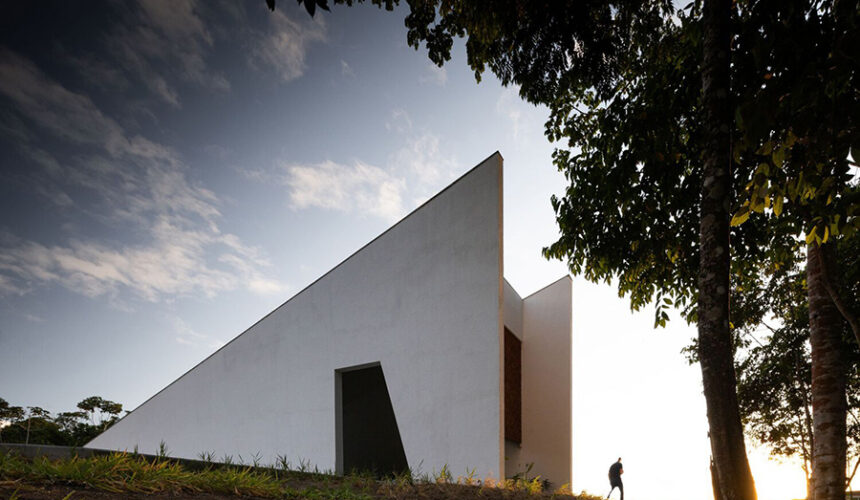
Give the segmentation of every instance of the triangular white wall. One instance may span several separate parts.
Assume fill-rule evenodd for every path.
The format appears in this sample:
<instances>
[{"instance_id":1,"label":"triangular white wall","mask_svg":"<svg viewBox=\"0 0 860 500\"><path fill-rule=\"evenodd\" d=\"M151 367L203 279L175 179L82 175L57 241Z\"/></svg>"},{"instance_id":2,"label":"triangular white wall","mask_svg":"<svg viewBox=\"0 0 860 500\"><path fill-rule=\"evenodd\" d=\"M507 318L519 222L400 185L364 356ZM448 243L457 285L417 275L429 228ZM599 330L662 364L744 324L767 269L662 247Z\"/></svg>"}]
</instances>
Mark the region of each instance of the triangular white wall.
<instances>
[{"instance_id":1,"label":"triangular white wall","mask_svg":"<svg viewBox=\"0 0 860 500\"><path fill-rule=\"evenodd\" d=\"M195 458L202 452L213 452L216 457L261 454L264 463L273 463L277 455L285 455L294 463L304 459L323 470L335 468L335 369L372 362L381 362L409 465L424 472L438 471L446 464L455 477L475 467L478 477L498 477L502 466L500 371L500 346L502 295L502 158L497 152L359 251L133 411L87 447L154 453L163 440L175 457Z\"/></svg>"}]
</instances>

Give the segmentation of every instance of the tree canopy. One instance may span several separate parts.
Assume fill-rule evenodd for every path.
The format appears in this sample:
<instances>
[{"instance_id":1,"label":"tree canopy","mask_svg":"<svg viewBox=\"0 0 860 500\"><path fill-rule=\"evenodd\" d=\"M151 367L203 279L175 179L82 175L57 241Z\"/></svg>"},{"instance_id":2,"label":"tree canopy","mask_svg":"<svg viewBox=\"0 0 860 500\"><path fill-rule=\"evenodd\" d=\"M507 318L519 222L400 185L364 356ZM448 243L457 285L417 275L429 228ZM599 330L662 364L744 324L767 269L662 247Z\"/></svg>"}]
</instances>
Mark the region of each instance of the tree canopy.
<instances>
[{"instance_id":1,"label":"tree canopy","mask_svg":"<svg viewBox=\"0 0 860 500\"><path fill-rule=\"evenodd\" d=\"M93 395L76 404L83 411L61 412L53 418L50 412L40 407L32 406L25 408L11 405L0 397L0 423L5 422L5 426L0 426L0 442L59 445L64 446L83 446L116 422L123 410L121 404Z\"/></svg>"}]
</instances>

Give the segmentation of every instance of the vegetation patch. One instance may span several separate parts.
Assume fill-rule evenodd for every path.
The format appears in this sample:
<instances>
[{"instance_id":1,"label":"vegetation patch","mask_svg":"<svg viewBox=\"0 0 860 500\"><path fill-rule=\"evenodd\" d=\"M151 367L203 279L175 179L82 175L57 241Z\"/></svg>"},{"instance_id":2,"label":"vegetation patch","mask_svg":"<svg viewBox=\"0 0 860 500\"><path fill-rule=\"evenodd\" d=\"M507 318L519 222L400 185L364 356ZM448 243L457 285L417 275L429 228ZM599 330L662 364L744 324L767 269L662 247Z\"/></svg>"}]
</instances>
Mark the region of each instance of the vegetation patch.
<instances>
[{"instance_id":1,"label":"vegetation patch","mask_svg":"<svg viewBox=\"0 0 860 500\"><path fill-rule=\"evenodd\" d=\"M468 475L453 479L450 473L417 477L412 472L380 480L369 475L353 474L343 476L295 471L287 469L213 464L200 470L190 470L178 462L164 458L148 458L133 454L122 453L84 458L75 457L56 460L45 458L28 459L13 453L0 454L0 498L31 499L95 498L102 499L131 498L174 498L213 499L238 496L251 498L320 499L372 500L379 499L475 499L502 500L566 498L572 500L595 500L600 497L583 494L575 496L565 490L545 491L539 477L530 479L480 480Z\"/></svg>"}]
</instances>

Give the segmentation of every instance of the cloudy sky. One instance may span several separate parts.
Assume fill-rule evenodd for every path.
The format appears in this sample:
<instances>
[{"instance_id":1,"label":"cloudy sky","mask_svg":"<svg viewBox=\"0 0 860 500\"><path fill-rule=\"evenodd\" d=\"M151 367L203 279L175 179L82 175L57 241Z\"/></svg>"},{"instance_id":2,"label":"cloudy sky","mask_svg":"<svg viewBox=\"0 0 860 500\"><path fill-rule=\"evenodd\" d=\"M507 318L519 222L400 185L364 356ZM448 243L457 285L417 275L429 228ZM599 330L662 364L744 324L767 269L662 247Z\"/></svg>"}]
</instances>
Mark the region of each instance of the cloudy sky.
<instances>
[{"instance_id":1,"label":"cloudy sky","mask_svg":"<svg viewBox=\"0 0 860 500\"><path fill-rule=\"evenodd\" d=\"M563 191L565 179L551 165L552 146L542 136L546 110L528 105L488 74L479 86L466 66L462 43L456 45L454 59L441 69L406 44L403 9L388 13L371 6L337 7L312 19L292 1L281 1L273 14L262 0L239 2L185 2L10 2L0 7L0 395L17 405L38 405L55 412L70 410L82 398L96 394L134 408L497 149L505 157L505 276L524 297L566 273L563 263L543 261L539 251L557 235L548 196ZM606 494L606 468L620 455L624 457L628 492L643 500L709 498L707 425L698 366L688 366L679 351L696 332L678 319L665 330L653 331L650 311L634 314L610 286L574 281L574 489ZM763 451L752 452L753 466L763 500L803 496L801 469L767 461Z\"/></svg>"}]
</instances>

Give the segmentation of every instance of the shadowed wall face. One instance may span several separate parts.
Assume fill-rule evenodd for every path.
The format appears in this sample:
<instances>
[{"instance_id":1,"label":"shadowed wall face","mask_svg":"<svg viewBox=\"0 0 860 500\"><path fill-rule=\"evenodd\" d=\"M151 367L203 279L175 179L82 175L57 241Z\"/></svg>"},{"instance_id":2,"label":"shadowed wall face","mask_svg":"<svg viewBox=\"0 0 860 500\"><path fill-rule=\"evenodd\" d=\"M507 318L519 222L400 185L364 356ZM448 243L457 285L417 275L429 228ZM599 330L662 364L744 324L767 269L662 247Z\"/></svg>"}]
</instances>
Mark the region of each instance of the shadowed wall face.
<instances>
[{"instance_id":1,"label":"shadowed wall face","mask_svg":"<svg viewBox=\"0 0 860 500\"><path fill-rule=\"evenodd\" d=\"M366 368L341 372L341 389L343 470L347 472L356 471L369 471L379 476L408 471L408 466L403 446L381 366L374 366Z\"/></svg>"}]
</instances>

